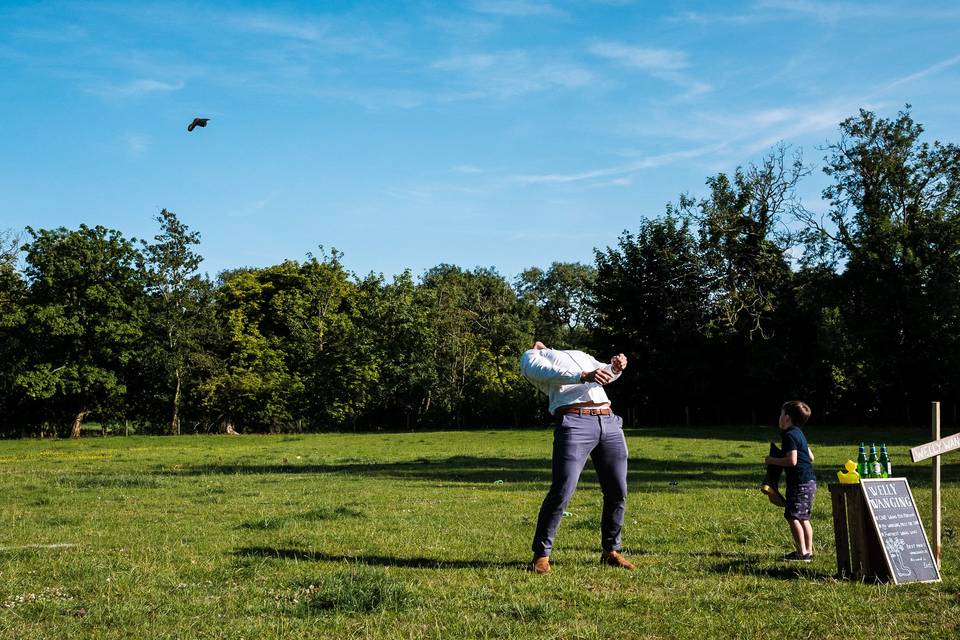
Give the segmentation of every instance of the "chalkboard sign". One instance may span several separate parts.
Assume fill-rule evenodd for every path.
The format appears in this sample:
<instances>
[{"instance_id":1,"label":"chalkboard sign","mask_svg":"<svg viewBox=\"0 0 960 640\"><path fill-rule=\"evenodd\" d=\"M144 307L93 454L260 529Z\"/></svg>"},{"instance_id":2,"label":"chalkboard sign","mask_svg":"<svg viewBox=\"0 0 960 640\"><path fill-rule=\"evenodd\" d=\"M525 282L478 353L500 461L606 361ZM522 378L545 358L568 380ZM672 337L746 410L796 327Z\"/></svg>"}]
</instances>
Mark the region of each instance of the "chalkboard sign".
<instances>
[{"instance_id":1,"label":"chalkboard sign","mask_svg":"<svg viewBox=\"0 0 960 640\"><path fill-rule=\"evenodd\" d=\"M888 478L884 479L861 479L861 485L870 515L879 537L890 576L895 583L940 581L940 574L935 562L906 478Z\"/></svg>"}]
</instances>

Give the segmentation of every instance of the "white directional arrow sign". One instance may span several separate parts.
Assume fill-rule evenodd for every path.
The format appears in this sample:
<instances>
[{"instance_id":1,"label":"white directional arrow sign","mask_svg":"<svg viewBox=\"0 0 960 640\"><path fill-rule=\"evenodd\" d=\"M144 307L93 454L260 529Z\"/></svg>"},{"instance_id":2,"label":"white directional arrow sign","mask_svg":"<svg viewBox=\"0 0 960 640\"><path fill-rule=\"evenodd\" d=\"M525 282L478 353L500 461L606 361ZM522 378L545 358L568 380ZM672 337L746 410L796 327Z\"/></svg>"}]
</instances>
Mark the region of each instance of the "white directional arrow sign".
<instances>
[{"instance_id":1,"label":"white directional arrow sign","mask_svg":"<svg viewBox=\"0 0 960 640\"><path fill-rule=\"evenodd\" d=\"M911 461L918 462L953 450L960 449L960 432L910 449Z\"/></svg>"}]
</instances>

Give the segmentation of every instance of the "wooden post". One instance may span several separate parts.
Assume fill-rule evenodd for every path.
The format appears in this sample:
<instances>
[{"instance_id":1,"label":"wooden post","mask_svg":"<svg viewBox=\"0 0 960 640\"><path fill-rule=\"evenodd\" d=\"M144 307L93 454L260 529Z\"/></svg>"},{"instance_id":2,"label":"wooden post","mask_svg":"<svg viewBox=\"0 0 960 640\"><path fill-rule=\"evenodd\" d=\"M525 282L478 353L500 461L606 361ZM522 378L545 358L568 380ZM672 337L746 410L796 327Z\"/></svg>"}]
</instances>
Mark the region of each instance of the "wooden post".
<instances>
[{"instance_id":1,"label":"wooden post","mask_svg":"<svg viewBox=\"0 0 960 640\"><path fill-rule=\"evenodd\" d=\"M932 543L934 560L938 569L940 568L942 547L941 528L940 462L940 455L935 455L932 460L932 530L931 534L933 539ZM937 400L932 405L932 439L935 441L940 439L940 404Z\"/></svg>"},{"instance_id":2,"label":"wooden post","mask_svg":"<svg viewBox=\"0 0 960 640\"><path fill-rule=\"evenodd\" d=\"M837 557L837 577L841 579L848 579L852 577L847 509L846 505L847 497L844 492L844 485L838 484L830 484L829 489L831 494L835 539L835 545Z\"/></svg>"},{"instance_id":3,"label":"wooden post","mask_svg":"<svg viewBox=\"0 0 960 640\"><path fill-rule=\"evenodd\" d=\"M861 580L875 576L871 554L871 548L868 535L868 517L862 496L851 492L847 496L847 502L848 528L850 533L851 559L851 574L854 579Z\"/></svg>"}]
</instances>

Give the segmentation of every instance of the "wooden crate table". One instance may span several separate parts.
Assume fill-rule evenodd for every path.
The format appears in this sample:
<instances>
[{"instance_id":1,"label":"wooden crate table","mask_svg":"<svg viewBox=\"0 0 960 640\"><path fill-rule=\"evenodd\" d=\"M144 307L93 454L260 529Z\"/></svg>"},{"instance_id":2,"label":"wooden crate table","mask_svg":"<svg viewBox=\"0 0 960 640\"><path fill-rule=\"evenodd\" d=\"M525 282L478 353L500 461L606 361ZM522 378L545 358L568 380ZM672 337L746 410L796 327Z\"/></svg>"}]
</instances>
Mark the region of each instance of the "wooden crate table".
<instances>
[{"instance_id":1,"label":"wooden crate table","mask_svg":"<svg viewBox=\"0 0 960 640\"><path fill-rule=\"evenodd\" d=\"M860 484L843 484L835 483L828 485L831 496L837 561L837 577L858 580L866 580L889 581L889 575L879 537L870 519L866 502Z\"/></svg>"}]
</instances>

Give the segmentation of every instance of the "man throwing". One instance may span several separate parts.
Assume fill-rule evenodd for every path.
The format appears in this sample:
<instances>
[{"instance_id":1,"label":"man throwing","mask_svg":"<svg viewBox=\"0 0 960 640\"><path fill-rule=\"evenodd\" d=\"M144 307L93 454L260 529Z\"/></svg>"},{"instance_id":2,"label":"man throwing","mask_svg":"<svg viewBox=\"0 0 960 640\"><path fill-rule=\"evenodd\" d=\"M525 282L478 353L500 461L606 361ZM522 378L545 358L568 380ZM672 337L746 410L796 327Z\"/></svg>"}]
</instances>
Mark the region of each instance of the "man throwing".
<instances>
[{"instance_id":1,"label":"man throwing","mask_svg":"<svg viewBox=\"0 0 960 640\"><path fill-rule=\"evenodd\" d=\"M601 525L601 563L630 570L636 568L619 553L627 489L627 448L621 418L613 413L603 386L617 379L628 364L626 356L618 353L607 366L582 351L548 349L539 341L520 358L521 373L549 398L549 411L561 420L554 433L551 486L541 506L532 546L533 556L529 569L540 575L550 571L550 556L555 535L565 509L574 492L588 455L592 458L603 493L603 507Z\"/></svg>"}]
</instances>

